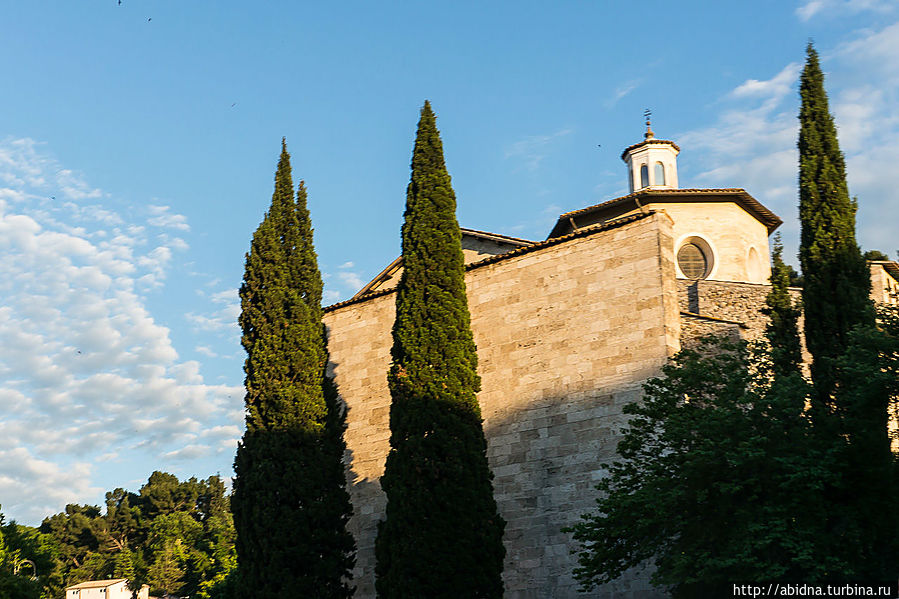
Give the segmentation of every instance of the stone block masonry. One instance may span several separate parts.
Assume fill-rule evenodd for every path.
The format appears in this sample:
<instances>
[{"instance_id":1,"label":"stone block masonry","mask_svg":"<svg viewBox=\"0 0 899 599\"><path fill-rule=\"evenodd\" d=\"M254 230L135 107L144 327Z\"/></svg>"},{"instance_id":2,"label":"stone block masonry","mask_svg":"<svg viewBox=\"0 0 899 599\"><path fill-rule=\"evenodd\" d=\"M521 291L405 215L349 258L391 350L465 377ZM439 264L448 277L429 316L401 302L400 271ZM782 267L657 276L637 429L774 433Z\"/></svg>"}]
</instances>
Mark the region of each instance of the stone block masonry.
<instances>
[{"instance_id":1,"label":"stone block masonry","mask_svg":"<svg viewBox=\"0 0 899 599\"><path fill-rule=\"evenodd\" d=\"M605 474L601 463L613 460L623 424L622 406L640 398L642 382L655 375L679 345L680 323L670 218L662 214L650 213L595 227L468 265L466 280L473 332L478 351L482 389L479 395L498 506L507 523L504 540L507 551L504 578L507 598L562 598L579 596L572 572L576 564L571 537L560 530L595 508L595 482ZM350 526L359 547L354 578L358 598L374 597L374 540L386 501L379 484L389 446L389 394L386 381L395 308L393 292L379 292L326 309L325 322L329 333L330 367L348 411L347 450L348 475L355 513ZM656 596L645 575L637 573L604 588L594 595L630 598Z\"/></svg>"},{"instance_id":2,"label":"stone block masonry","mask_svg":"<svg viewBox=\"0 0 899 599\"><path fill-rule=\"evenodd\" d=\"M753 341L763 338L769 318L761 312L771 285L726 281L677 279L678 299L681 312L681 342L684 347L690 347L699 337L712 334L729 336L734 339ZM801 315L798 323L804 363L803 370L807 375L811 357L805 346L804 333L804 319ZM801 288L790 288L790 294L794 303L801 304Z\"/></svg>"},{"instance_id":3,"label":"stone block masonry","mask_svg":"<svg viewBox=\"0 0 899 599\"><path fill-rule=\"evenodd\" d=\"M760 310L765 304L765 299L770 290L770 285L724 281L679 279L677 282L680 310L694 314L741 323L744 331L743 338L754 339L763 335L767 320ZM798 298L800 291L796 290L794 300Z\"/></svg>"}]
</instances>

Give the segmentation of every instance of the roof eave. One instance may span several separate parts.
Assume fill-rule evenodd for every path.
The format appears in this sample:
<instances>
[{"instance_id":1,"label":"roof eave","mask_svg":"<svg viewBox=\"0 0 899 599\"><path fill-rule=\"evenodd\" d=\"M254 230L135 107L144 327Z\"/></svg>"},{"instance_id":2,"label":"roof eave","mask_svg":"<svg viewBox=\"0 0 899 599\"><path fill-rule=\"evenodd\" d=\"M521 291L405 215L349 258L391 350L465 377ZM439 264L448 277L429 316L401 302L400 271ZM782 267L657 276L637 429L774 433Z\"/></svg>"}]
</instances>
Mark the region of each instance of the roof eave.
<instances>
[{"instance_id":1,"label":"roof eave","mask_svg":"<svg viewBox=\"0 0 899 599\"><path fill-rule=\"evenodd\" d=\"M727 201L745 202L744 209L766 226L769 235L775 231L783 222L778 216L769 210L742 188L715 188L711 189L644 189L598 204L561 214L549 235L548 239L561 234L570 220L580 215L588 214L630 202L637 205L637 201L646 198L680 196L734 196Z\"/></svg>"},{"instance_id":2,"label":"roof eave","mask_svg":"<svg viewBox=\"0 0 899 599\"><path fill-rule=\"evenodd\" d=\"M886 272L887 272L895 279L899 282L899 262L887 260L885 261L878 261L869 261L868 260L869 264L874 264L882 266Z\"/></svg>"},{"instance_id":3,"label":"roof eave","mask_svg":"<svg viewBox=\"0 0 899 599\"><path fill-rule=\"evenodd\" d=\"M518 248L505 253L489 256L479 261L466 264L464 268L466 272L528 253L536 251L575 239L622 226L653 215L655 211L647 211L646 213L633 215L581 228L565 235ZM396 287L378 289L362 294L357 294L347 300L323 307L323 311L327 313L348 306L396 292Z\"/></svg>"}]
</instances>

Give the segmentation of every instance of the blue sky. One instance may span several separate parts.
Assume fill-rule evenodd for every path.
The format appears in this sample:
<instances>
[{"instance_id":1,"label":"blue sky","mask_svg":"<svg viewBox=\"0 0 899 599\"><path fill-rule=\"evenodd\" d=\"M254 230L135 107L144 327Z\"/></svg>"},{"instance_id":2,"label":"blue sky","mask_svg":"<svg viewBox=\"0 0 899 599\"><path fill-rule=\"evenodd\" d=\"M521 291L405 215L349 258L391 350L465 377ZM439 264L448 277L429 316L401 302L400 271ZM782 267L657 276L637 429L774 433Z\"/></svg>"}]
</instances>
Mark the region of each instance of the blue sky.
<instances>
[{"instance_id":1,"label":"blue sky","mask_svg":"<svg viewBox=\"0 0 899 599\"><path fill-rule=\"evenodd\" d=\"M621 149L641 139L643 109L651 108L656 136L678 142L680 187L743 187L783 218L788 257L795 256L798 233L796 187L797 79L809 37L819 50L848 168L851 192L859 197L859 242L894 256L899 248L899 187L895 183L899 139L899 5L889 0L824 0L734 2L347 2L343 3L115 0L0 1L0 74L0 331L0 503L6 516L32 525L71 502L102 504L105 489L137 489L155 468L185 477L232 474L233 453L242 430L242 353L237 325L237 295L250 238L268 205L281 137L286 135L296 180L305 178L328 303L348 297L396 256L414 131L422 101L429 98L437 114L463 226L534 239L544 239L557 215L627 193Z\"/></svg>"}]
</instances>

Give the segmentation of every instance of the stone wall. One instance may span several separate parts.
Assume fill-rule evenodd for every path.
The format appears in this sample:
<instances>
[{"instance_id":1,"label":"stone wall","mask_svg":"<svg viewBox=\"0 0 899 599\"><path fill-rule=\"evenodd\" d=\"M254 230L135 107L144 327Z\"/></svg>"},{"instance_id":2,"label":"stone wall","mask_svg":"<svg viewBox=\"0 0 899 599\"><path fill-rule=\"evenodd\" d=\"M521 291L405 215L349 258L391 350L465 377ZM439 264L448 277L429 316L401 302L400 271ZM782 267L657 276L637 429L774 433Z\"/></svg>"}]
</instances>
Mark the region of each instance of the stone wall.
<instances>
[{"instance_id":1,"label":"stone wall","mask_svg":"<svg viewBox=\"0 0 899 599\"><path fill-rule=\"evenodd\" d=\"M899 280L896 275L898 266L896 262L886 261L869 261L868 264L871 282L871 297L873 301L878 303L893 304L899 303Z\"/></svg>"},{"instance_id":2,"label":"stone wall","mask_svg":"<svg viewBox=\"0 0 899 599\"><path fill-rule=\"evenodd\" d=\"M769 318L760 311L765 305L765 299L770 290L770 285L722 281L677 279L679 307L681 311L682 345L688 348L698 337L710 334L726 335L751 341L763 338ZM805 345L804 334L804 320L801 315L798 323L804 363L803 370L807 376L811 357ZM793 303L801 303L801 288L789 288Z\"/></svg>"},{"instance_id":3,"label":"stone wall","mask_svg":"<svg viewBox=\"0 0 899 599\"><path fill-rule=\"evenodd\" d=\"M657 372L677 347L680 330L670 219L657 213L586 231L469 265L466 277L473 332L478 351L482 390L479 395L498 505L507 523L504 539L507 551L504 577L507 598L562 598L579 596L571 573L576 561L570 536L560 531L594 508L595 483L605 473L600 464L613 458L623 421L622 406L640 398L641 384ZM388 417L390 400L386 382L394 307L392 292L331 308L325 314L333 372L348 410L348 466L355 512L350 526L359 547L355 572L356 597L374 597L374 538L386 503L378 482L389 447ZM655 596L645 576L637 574L603 588L592 596L637 597Z\"/></svg>"},{"instance_id":4,"label":"stone wall","mask_svg":"<svg viewBox=\"0 0 899 599\"><path fill-rule=\"evenodd\" d=\"M765 299L770 290L770 285L707 280L698 281L677 279L680 311L744 324L746 328L741 328L743 339L754 339L763 335L768 318L759 311L765 304Z\"/></svg>"},{"instance_id":5,"label":"stone wall","mask_svg":"<svg viewBox=\"0 0 899 599\"><path fill-rule=\"evenodd\" d=\"M748 330L739 323L729 321L710 318L688 313L681 313L681 347L685 349L694 348L698 343L700 338L711 335L728 337L732 341L738 341L744 338L744 333Z\"/></svg>"}]
</instances>

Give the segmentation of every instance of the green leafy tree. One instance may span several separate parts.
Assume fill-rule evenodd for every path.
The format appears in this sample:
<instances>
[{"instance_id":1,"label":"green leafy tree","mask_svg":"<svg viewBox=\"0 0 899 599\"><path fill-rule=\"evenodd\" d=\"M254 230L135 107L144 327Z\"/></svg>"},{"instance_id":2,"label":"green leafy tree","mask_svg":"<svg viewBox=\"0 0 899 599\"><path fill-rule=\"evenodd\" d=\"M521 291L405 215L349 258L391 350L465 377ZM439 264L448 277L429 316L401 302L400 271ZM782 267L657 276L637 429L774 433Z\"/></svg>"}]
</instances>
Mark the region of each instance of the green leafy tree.
<instances>
[{"instance_id":1,"label":"green leafy tree","mask_svg":"<svg viewBox=\"0 0 899 599\"><path fill-rule=\"evenodd\" d=\"M345 528L351 512L342 457L345 449L343 440L344 414L337 401L336 389L326 374L328 359L321 307L322 283L314 250L305 186L301 181L294 200L289 154L283 141L271 206L253 237L240 294L242 310L240 317L246 360L246 429L235 459L236 475L231 503L237 535L238 581L256 597L349 597L352 591L347 582L354 560L354 541Z\"/></svg>"},{"instance_id":2,"label":"green leafy tree","mask_svg":"<svg viewBox=\"0 0 899 599\"><path fill-rule=\"evenodd\" d=\"M203 522L205 534L200 548L210 561L196 594L199 599L210 599L227 586L228 578L237 566L235 543L236 534L228 500L224 493L224 485L216 476L207 500L201 503L204 515Z\"/></svg>"},{"instance_id":3,"label":"green leafy tree","mask_svg":"<svg viewBox=\"0 0 899 599\"><path fill-rule=\"evenodd\" d=\"M134 580L135 574L133 555L130 549L126 548L118 553L115 558L113 577L116 578L126 578L129 582Z\"/></svg>"},{"instance_id":4,"label":"green leafy tree","mask_svg":"<svg viewBox=\"0 0 899 599\"><path fill-rule=\"evenodd\" d=\"M380 597L502 597L501 571L505 552L502 542L504 524L495 504L478 399L480 380L476 372L477 356L472 336L465 290L461 234L455 216L456 202L444 161L442 145L430 105L427 101L421 111L413 154L402 235L403 270L397 293L391 367L387 376L392 399L390 415L390 450L381 484L387 496L386 519L380 524L376 544L377 566L377 590Z\"/></svg>"},{"instance_id":5,"label":"green leafy tree","mask_svg":"<svg viewBox=\"0 0 899 599\"><path fill-rule=\"evenodd\" d=\"M42 595L46 597L54 597L62 593L64 588L63 579L59 572L60 556L58 545L52 536L41 532L37 528L18 524L15 521L3 524L3 517L0 513L0 534L3 538L7 551L17 553L20 558L29 560L19 569L20 575L37 576L35 584L43 590Z\"/></svg>"},{"instance_id":6,"label":"green leafy tree","mask_svg":"<svg viewBox=\"0 0 899 599\"><path fill-rule=\"evenodd\" d=\"M859 326L850 331L848 349L836 362L843 379L851 382L838 389L839 412L845 433L841 436L843 451L841 462L843 477L835 495L841 507L834 515L836 530L845 530L843 546L834 549L844 551L853 564L854 576L860 579L892 580L896 576L899 559L899 543L896 533L899 528L899 489L897 485L897 460L891 449L892 440L888 420L891 407L894 413L899 394L899 310L894 306L882 306L879 310L878 325Z\"/></svg>"},{"instance_id":7,"label":"green leafy tree","mask_svg":"<svg viewBox=\"0 0 899 599\"><path fill-rule=\"evenodd\" d=\"M881 251L877 250L868 250L864 252L863 256L865 260L876 261L888 261L889 259L887 254Z\"/></svg>"},{"instance_id":8,"label":"green leafy tree","mask_svg":"<svg viewBox=\"0 0 899 599\"><path fill-rule=\"evenodd\" d=\"M646 382L644 400L624 407L631 418L617 449L621 460L605 465L610 475L599 484L598 509L571 530L583 548L575 574L585 589L617 579L628 569L648 561L655 563L652 583L670 588L674 597L729 597L734 581L821 581L847 572L847 565L830 553L823 517L827 508L819 490L832 482L826 448L819 446L804 408L811 390L798 372L784 373L766 349L707 337L696 349L680 351L663 370L663 376Z\"/></svg>"},{"instance_id":9,"label":"green leafy tree","mask_svg":"<svg viewBox=\"0 0 899 599\"><path fill-rule=\"evenodd\" d=\"M800 288L804 287L804 280L801 274L796 271L791 265L787 265L789 280L789 286L792 287Z\"/></svg>"},{"instance_id":10,"label":"green leafy tree","mask_svg":"<svg viewBox=\"0 0 899 599\"><path fill-rule=\"evenodd\" d=\"M803 301L806 343L813 358L811 372L820 408L832 407L834 391L838 385L837 358L848 348L850 331L856 326L874 324L869 300L870 280L867 266L856 242L855 229L856 201L849 196L844 157L839 147L836 129L829 108L817 52L810 42L807 48L807 60L800 79L799 187L801 238L799 255L804 278Z\"/></svg>"},{"instance_id":11,"label":"green leafy tree","mask_svg":"<svg viewBox=\"0 0 899 599\"><path fill-rule=\"evenodd\" d=\"M30 559L23 555L20 550L13 548L7 543L4 533L4 518L0 512L0 597L7 599L39 599L41 591L40 584L30 579L36 572L29 571L20 575L19 570L23 565L23 560Z\"/></svg>"},{"instance_id":12,"label":"green leafy tree","mask_svg":"<svg viewBox=\"0 0 899 599\"><path fill-rule=\"evenodd\" d=\"M108 571L112 561L112 554L104 555L101 528L101 509L96 506L68 504L64 511L45 519L40 528L41 532L51 535L55 539L59 552L59 570L64 573L64 584L108 577Z\"/></svg>"},{"instance_id":13,"label":"green leafy tree","mask_svg":"<svg viewBox=\"0 0 899 599\"><path fill-rule=\"evenodd\" d=\"M179 542L166 539L155 553L155 558L149 569L149 579L151 590L159 594L178 593L184 586L184 580L185 573L183 548Z\"/></svg>"},{"instance_id":14,"label":"green leafy tree","mask_svg":"<svg viewBox=\"0 0 899 599\"><path fill-rule=\"evenodd\" d=\"M129 579L129 588L138 589L144 584L152 583L157 591L166 586L154 586L163 581L172 590L179 585L181 594L207 599L204 592L225 578L234 565L234 531L223 482L217 475L202 481L194 478L182 481L167 473L154 472L137 494L119 488L106 494L106 510L104 514L99 507L71 505L64 512L45 519L40 529L17 526L16 542L37 564L46 597L57 597L65 586L88 580L123 577Z\"/></svg>"},{"instance_id":15,"label":"green leafy tree","mask_svg":"<svg viewBox=\"0 0 899 599\"><path fill-rule=\"evenodd\" d=\"M782 260L783 247L779 232L774 239L771 281L772 287L766 298L766 307L761 310L770 318L766 328L766 336L771 346L771 361L776 376L784 376L794 373L798 373L802 358L801 346L798 329L798 323L801 311L793 302L789 292L791 269Z\"/></svg>"}]
</instances>

